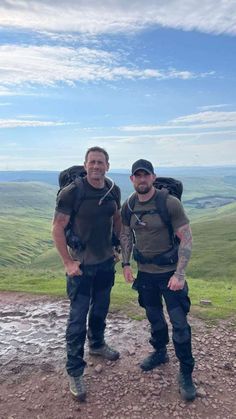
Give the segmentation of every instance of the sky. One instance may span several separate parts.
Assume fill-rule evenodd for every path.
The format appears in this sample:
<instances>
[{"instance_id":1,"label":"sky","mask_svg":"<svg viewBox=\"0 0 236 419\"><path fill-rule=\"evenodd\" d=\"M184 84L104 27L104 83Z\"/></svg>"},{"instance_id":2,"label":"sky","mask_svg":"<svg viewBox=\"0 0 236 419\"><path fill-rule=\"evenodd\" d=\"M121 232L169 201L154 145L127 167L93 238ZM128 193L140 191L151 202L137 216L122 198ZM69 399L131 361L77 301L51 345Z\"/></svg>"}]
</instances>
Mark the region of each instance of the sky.
<instances>
[{"instance_id":1,"label":"sky","mask_svg":"<svg viewBox=\"0 0 236 419\"><path fill-rule=\"evenodd\" d=\"M93 146L103 147L109 152L111 169L125 169L130 167L134 161L140 158L150 159L155 166L201 166L236 165L236 0L85 0L0 0L0 170L60 170L75 164L82 164L86 150Z\"/></svg>"}]
</instances>

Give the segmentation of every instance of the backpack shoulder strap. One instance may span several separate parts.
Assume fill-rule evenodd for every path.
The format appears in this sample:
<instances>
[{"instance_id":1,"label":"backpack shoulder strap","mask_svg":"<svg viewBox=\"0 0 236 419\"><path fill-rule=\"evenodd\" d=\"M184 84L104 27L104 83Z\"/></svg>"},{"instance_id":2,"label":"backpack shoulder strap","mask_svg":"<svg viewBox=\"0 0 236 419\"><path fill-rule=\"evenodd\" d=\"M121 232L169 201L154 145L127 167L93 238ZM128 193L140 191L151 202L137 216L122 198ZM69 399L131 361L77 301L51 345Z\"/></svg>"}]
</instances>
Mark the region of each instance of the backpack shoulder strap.
<instances>
[{"instance_id":1,"label":"backpack shoulder strap","mask_svg":"<svg viewBox=\"0 0 236 419\"><path fill-rule=\"evenodd\" d=\"M136 191L129 196L122 207L122 211L121 213L123 218L127 224L127 225L131 225L130 224L131 217L134 212L133 210L134 208L136 195Z\"/></svg>"},{"instance_id":2,"label":"backpack shoulder strap","mask_svg":"<svg viewBox=\"0 0 236 419\"><path fill-rule=\"evenodd\" d=\"M167 226L170 239L173 243L174 237L174 233L171 221L171 218L168 211L167 204L167 198L169 194L169 191L165 188L163 188L157 192L155 199L155 203L158 213L160 216L164 224Z\"/></svg>"},{"instance_id":3,"label":"backpack shoulder strap","mask_svg":"<svg viewBox=\"0 0 236 419\"><path fill-rule=\"evenodd\" d=\"M108 189L108 190L104 196L102 198L100 202L102 203L103 200L110 194L115 201L119 209L120 207L120 192L118 192L117 187L115 183L111 178L107 177L105 177L105 184Z\"/></svg>"},{"instance_id":4,"label":"backpack shoulder strap","mask_svg":"<svg viewBox=\"0 0 236 419\"><path fill-rule=\"evenodd\" d=\"M74 182L76 186L75 200L74 205L74 209L73 213L76 214L78 211L82 202L85 198L85 193L84 178L80 177L79 177L75 179Z\"/></svg>"},{"instance_id":5,"label":"backpack shoulder strap","mask_svg":"<svg viewBox=\"0 0 236 419\"><path fill-rule=\"evenodd\" d=\"M95 199L86 196L85 179L85 177L79 177L74 180L74 182L76 186L76 194L74 208L74 213L77 213L83 200L86 199ZM114 181L109 178L105 178L105 184L108 190L107 191L104 196L100 199L100 205L106 197L111 193L112 197L116 202L119 207L120 205L120 194L116 193L116 189L114 188L115 184Z\"/></svg>"}]
</instances>

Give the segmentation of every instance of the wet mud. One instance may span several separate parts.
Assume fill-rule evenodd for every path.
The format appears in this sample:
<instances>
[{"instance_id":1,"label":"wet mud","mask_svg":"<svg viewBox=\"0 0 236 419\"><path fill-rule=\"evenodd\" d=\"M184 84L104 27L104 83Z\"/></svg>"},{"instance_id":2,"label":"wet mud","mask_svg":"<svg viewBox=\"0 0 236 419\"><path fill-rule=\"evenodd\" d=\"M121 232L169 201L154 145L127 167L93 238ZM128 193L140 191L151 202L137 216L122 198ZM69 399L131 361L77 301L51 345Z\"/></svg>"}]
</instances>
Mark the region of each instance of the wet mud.
<instances>
[{"instance_id":1,"label":"wet mud","mask_svg":"<svg viewBox=\"0 0 236 419\"><path fill-rule=\"evenodd\" d=\"M161 419L165 418L188 419L234 419L236 415L236 337L235 318L220 322L216 325L210 325L190 316L190 322L192 326L193 348L196 364L193 377L197 388L197 399L192 403L187 403L181 400L177 385L178 364L171 341L168 347L170 362L147 373L141 371L139 363L152 349L148 342L150 332L147 320L133 321L121 313L108 314L106 336L107 342L120 351L121 357L117 362L105 361L100 358L89 356L86 344L85 357L87 364L84 377L87 390L87 403L79 403L72 398L68 386L68 380L65 371L65 332L69 306L67 299L54 299L44 296L33 296L28 294L1 292L0 300L0 419L75 419L79 418L94 419Z\"/></svg>"},{"instance_id":2,"label":"wet mud","mask_svg":"<svg viewBox=\"0 0 236 419\"><path fill-rule=\"evenodd\" d=\"M24 294L19 294L16 301L7 301L8 294L3 294L0 300L0 365L2 369L2 374L0 381L11 374L14 374L29 367L37 366L46 371L49 371L59 367L63 367L65 363L65 332L69 308L68 300L64 299L49 300L45 297L39 297L35 300L29 296L25 299ZM109 343L119 346L119 351L124 352L127 348L130 352L133 343L137 346L138 329L140 330L140 322L136 322L129 319L121 314L108 314L106 330L106 337ZM148 335L147 324L144 320L143 333L147 341ZM85 351L88 349L86 343Z\"/></svg>"}]
</instances>

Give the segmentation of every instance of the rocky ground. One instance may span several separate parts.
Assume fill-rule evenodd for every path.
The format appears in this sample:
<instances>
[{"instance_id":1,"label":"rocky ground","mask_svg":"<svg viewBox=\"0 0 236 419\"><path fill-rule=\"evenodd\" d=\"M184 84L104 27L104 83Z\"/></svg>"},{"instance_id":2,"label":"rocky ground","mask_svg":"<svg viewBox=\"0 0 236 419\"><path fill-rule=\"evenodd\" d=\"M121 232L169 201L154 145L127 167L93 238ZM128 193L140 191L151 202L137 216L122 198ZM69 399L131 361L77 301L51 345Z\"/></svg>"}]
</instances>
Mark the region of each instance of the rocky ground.
<instances>
[{"instance_id":1,"label":"rocky ground","mask_svg":"<svg viewBox=\"0 0 236 419\"><path fill-rule=\"evenodd\" d=\"M69 302L62 299L50 299L46 297L33 296L17 293L0 293L0 364L1 368L0 381L0 419L15 419L28 418L37 419L110 418L117 419L128 418L132 419L161 418L201 418L230 419L236 418L236 334L235 319L221 322L213 327L190 316L193 333L193 344L196 363L194 378L198 391L198 396L193 403L186 403L180 399L176 379L178 368L172 345L169 345L170 363L147 373L142 372L138 366L139 362L151 349L148 343L149 330L147 321L132 321L119 313L110 315L107 324L107 341L120 350L121 358L114 363L89 356L86 349L87 368L85 378L88 394L87 400L84 404L73 400L69 393L67 379L64 369L65 356L64 343L64 334Z\"/></svg>"}]
</instances>

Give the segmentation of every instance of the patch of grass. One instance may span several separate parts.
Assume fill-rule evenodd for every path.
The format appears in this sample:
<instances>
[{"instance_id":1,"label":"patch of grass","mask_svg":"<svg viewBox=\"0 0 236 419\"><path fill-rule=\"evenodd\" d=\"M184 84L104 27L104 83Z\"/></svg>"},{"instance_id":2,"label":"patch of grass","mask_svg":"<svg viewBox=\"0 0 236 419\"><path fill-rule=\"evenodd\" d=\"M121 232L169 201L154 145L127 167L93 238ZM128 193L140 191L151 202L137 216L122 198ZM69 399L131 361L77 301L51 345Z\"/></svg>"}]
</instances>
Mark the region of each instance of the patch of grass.
<instances>
[{"instance_id":1,"label":"patch of grass","mask_svg":"<svg viewBox=\"0 0 236 419\"><path fill-rule=\"evenodd\" d=\"M200 318L207 320L222 319L228 318L232 316L236 316L236 286L235 282L227 280L225 277L221 281L217 280L215 281L211 279L207 280L199 279L195 279L189 279L188 282L190 290L189 294L192 302L192 313L196 315ZM207 300L211 301L212 305L203 305L199 302L202 300Z\"/></svg>"},{"instance_id":2,"label":"patch of grass","mask_svg":"<svg viewBox=\"0 0 236 419\"><path fill-rule=\"evenodd\" d=\"M20 216L27 214L36 214L40 217L40 213L44 217L52 214L55 206L55 200L57 189L57 187L45 183L35 182L0 182L0 195L1 193L0 212L2 214Z\"/></svg>"},{"instance_id":3,"label":"patch of grass","mask_svg":"<svg viewBox=\"0 0 236 419\"><path fill-rule=\"evenodd\" d=\"M236 284L227 280L217 281L198 279L189 279L190 296L192 301L192 307L191 312L198 317L207 320L224 319L232 316L236 316ZM66 295L64 274L62 270L58 271L49 270L13 269L0 268L0 291L17 291L35 294L46 294L52 296L58 296L65 297ZM137 300L138 296L136 291L132 290L131 285L127 284L121 274L117 273L115 284L112 291L110 311L122 311L130 317L136 319L140 319L145 318L145 313L143 309L139 307ZM213 304L205 307L200 304L200 300L210 300Z\"/></svg>"},{"instance_id":4,"label":"patch of grass","mask_svg":"<svg viewBox=\"0 0 236 419\"><path fill-rule=\"evenodd\" d=\"M37 256L43 253L53 246L53 242L50 234L51 226L51 219L41 218L34 215L33 217L25 216L18 217L9 215L8 217L0 215L0 227L1 231L0 248L0 266L16 266L28 264Z\"/></svg>"},{"instance_id":5,"label":"patch of grass","mask_svg":"<svg viewBox=\"0 0 236 419\"><path fill-rule=\"evenodd\" d=\"M208 218L192 223L193 237L193 252L189 267L188 272L191 277L215 280L217 279L220 281L227 276L229 282L229 280L235 281L236 275L236 225L235 221L236 209L236 204L230 204L223 208L216 209L215 214Z\"/></svg>"},{"instance_id":6,"label":"patch of grass","mask_svg":"<svg viewBox=\"0 0 236 419\"><path fill-rule=\"evenodd\" d=\"M53 296L65 296L65 281L63 273L56 272L48 270L39 270L35 271L27 268L23 269L1 268L0 271L0 291L17 291L35 294L45 294Z\"/></svg>"}]
</instances>

